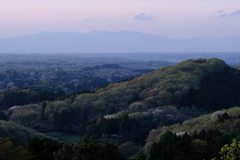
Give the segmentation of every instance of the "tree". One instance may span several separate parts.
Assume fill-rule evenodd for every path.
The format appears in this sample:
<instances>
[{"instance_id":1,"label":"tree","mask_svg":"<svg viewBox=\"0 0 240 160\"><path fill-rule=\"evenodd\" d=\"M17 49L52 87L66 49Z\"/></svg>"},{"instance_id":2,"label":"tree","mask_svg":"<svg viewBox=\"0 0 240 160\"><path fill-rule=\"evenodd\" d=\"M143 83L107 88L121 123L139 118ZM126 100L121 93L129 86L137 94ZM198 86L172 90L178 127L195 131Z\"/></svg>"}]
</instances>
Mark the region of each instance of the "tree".
<instances>
[{"instance_id":1,"label":"tree","mask_svg":"<svg viewBox=\"0 0 240 160\"><path fill-rule=\"evenodd\" d=\"M73 145L68 143L64 143L63 146L63 148L59 149L58 152L56 152L53 154L54 160L72 160L73 158L73 152L74 154L73 149Z\"/></svg>"},{"instance_id":2,"label":"tree","mask_svg":"<svg viewBox=\"0 0 240 160\"><path fill-rule=\"evenodd\" d=\"M200 160L204 159L207 153L208 145L209 144L205 141L198 139L196 139L192 141L191 144L191 151L189 156L189 160Z\"/></svg>"},{"instance_id":3,"label":"tree","mask_svg":"<svg viewBox=\"0 0 240 160\"><path fill-rule=\"evenodd\" d=\"M230 118L229 114L226 112L225 113L221 115L219 114L218 113L218 118L220 122L224 122L225 120L229 120Z\"/></svg>"},{"instance_id":4,"label":"tree","mask_svg":"<svg viewBox=\"0 0 240 160\"><path fill-rule=\"evenodd\" d=\"M10 140L6 138L0 137L0 159L3 160L12 160L16 159L21 160L31 160L33 158L30 152L29 152L21 146L14 146L14 144Z\"/></svg>"},{"instance_id":5,"label":"tree","mask_svg":"<svg viewBox=\"0 0 240 160\"><path fill-rule=\"evenodd\" d=\"M160 146L159 148L158 145L156 142L154 142L151 147L151 149L149 155L149 160L153 160L157 158L158 156Z\"/></svg>"},{"instance_id":6,"label":"tree","mask_svg":"<svg viewBox=\"0 0 240 160\"><path fill-rule=\"evenodd\" d=\"M130 159L131 160L146 160L147 159L145 155L141 152L137 155L135 155L137 156Z\"/></svg>"},{"instance_id":7,"label":"tree","mask_svg":"<svg viewBox=\"0 0 240 160\"><path fill-rule=\"evenodd\" d=\"M42 107L41 116L44 117L44 114L46 106L47 106L46 101L43 101Z\"/></svg>"},{"instance_id":8,"label":"tree","mask_svg":"<svg viewBox=\"0 0 240 160\"><path fill-rule=\"evenodd\" d=\"M235 139L233 139L232 143L229 145L227 144L222 147L219 152L220 156L221 154L221 159L224 160L239 160L240 158L240 140L239 142Z\"/></svg>"},{"instance_id":9,"label":"tree","mask_svg":"<svg viewBox=\"0 0 240 160\"><path fill-rule=\"evenodd\" d=\"M34 157L33 160L54 160L53 155L54 152L58 152L59 149L62 148L63 144L51 138L43 137L45 138L40 138L34 137L36 138L31 139L27 148L28 151L32 153Z\"/></svg>"},{"instance_id":10,"label":"tree","mask_svg":"<svg viewBox=\"0 0 240 160\"><path fill-rule=\"evenodd\" d=\"M128 114L125 114L123 117L123 119L120 124L119 128L119 132L122 134L125 134L129 131L130 127L130 122Z\"/></svg>"},{"instance_id":11,"label":"tree","mask_svg":"<svg viewBox=\"0 0 240 160\"><path fill-rule=\"evenodd\" d=\"M73 160L126 160L124 156L122 155L117 146L108 142L103 143L99 143L95 138L94 136L89 137L91 138L85 137L82 139L82 143L75 145L73 151L74 151L74 155Z\"/></svg>"},{"instance_id":12,"label":"tree","mask_svg":"<svg viewBox=\"0 0 240 160\"><path fill-rule=\"evenodd\" d=\"M0 120L7 120L7 118L4 112L0 111Z\"/></svg>"},{"instance_id":13,"label":"tree","mask_svg":"<svg viewBox=\"0 0 240 160\"><path fill-rule=\"evenodd\" d=\"M119 148L121 152L122 153L127 156L130 157L135 154L138 153L140 148L133 143L134 142L129 141L127 142L126 142L119 146Z\"/></svg>"}]
</instances>

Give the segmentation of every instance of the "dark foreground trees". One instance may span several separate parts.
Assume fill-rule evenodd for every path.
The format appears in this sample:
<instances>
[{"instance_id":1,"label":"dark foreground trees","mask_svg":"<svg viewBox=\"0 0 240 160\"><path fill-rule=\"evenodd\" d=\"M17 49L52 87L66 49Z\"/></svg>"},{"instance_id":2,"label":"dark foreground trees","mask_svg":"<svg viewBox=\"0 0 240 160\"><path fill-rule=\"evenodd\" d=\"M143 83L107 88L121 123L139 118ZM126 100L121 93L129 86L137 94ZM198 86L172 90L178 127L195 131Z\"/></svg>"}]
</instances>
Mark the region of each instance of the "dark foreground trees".
<instances>
[{"instance_id":1,"label":"dark foreground trees","mask_svg":"<svg viewBox=\"0 0 240 160\"><path fill-rule=\"evenodd\" d=\"M231 150L235 155L235 152L240 152L233 149L229 149L228 145L224 147L223 148L222 150L221 147L231 142L232 138L235 138L236 135L232 134L225 134L220 132L216 130L211 130L206 133L203 129L201 132L197 133L196 132L192 135L190 135L186 133L180 136L178 136L168 131L164 134L161 137L157 143L155 141L152 145L148 160L162 159L165 160L169 159L188 160L195 160L210 159L216 156L216 160L220 160L221 157L224 156L229 153L228 150ZM221 148L221 156L220 154L219 156L219 151ZM235 142L234 145L236 144ZM223 159L226 160L228 159Z\"/></svg>"},{"instance_id":2,"label":"dark foreground trees","mask_svg":"<svg viewBox=\"0 0 240 160\"><path fill-rule=\"evenodd\" d=\"M12 160L16 159L21 160L31 160L33 158L30 152L22 147L23 146L15 146L10 140L6 138L0 137L0 159L3 160Z\"/></svg>"},{"instance_id":3,"label":"dark foreground trees","mask_svg":"<svg viewBox=\"0 0 240 160\"><path fill-rule=\"evenodd\" d=\"M82 142L75 145L65 143L65 144L59 142L50 138L35 138L31 140L28 146L27 150L31 152L33 159L31 160L125 160L125 159L124 155L120 152L118 146L115 145L108 142L101 143L97 141L93 136L89 138L85 136L82 140Z\"/></svg>"},{"instance_id":4,"label":"dark foreground trees","mask_svg":"<svg viewBox=\"0 0 240 160\"><path fill-rule=\"evenodd\" d=\"M38 138L36 137L31 140L27 148L25 148L22 146L17 146L12 143L9 139L0 137L0 160L15 160L13 159L21 160L126 160L125 156L122 154L117 146L108 142L101 143L92 136L91 138L85 137L82 140L82 142L75 145L67 143L62 143L55 140L51 138L43 137L45 138Z\"/></svg>"},{"instance_id":5,"label":"dark foreground trees","mask_svg":"<svg viewBox=\"0 0 240 160\"><path fill-rule=\"evenodd\" d=\"M120 152L117 146L108 142L100 143L92 136L91 138L86 138L88 137L83 138L83 142L78 144L73 148L74 152L74 156L73 159L76 160L125 160L125 158Z\"/></svg>"}]
</instances>

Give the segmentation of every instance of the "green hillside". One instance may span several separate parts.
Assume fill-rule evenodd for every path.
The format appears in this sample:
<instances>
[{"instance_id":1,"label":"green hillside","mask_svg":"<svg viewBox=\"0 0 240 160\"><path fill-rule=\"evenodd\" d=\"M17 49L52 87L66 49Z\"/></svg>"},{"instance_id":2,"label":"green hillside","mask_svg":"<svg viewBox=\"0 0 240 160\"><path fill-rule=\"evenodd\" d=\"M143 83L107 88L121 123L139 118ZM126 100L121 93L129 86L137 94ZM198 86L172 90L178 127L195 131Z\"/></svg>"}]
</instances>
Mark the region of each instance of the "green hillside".
<instances>
[{"instance_id":1,"label":"green hillside","mask_svg":"<svg viewBox=\"0 0 240 160\"><path fill-rule=\"evenodd\" d=\"M224 61L215 58L209 59L186 60L174 66L170 66L161 68L156 71L142 75L131 80L110 84L106 87L88 93L64 95L64 97L54 101L48 101L44 104L19 106L16 110L9 109L5 112L9 120L13 121L28 127L33 128L41 132L46 132L55 131L93 135L100 139L104 135L108 136L121 134L122 138L118 138L119 143L123 143L127 141L132 141L136 144L143 145L148 134L151 129L181 122L197 117L202 114L220 109L232 107L236 105L240 105L240 101L236 98L240 96L240 90L239 79L240 75L238 70L229 67Z\"/></svg>"},{"instance_id":2,"label":"green hillside","mask_svg":"<svg viewBox=\"0 0 240 160\"><path fill-rule=\"evenodd\" d=\"M15 135L14 128L20 127L17 123L29 128L33 128L42 133L55 132L72 135L93 135L98 139L102 141L106 140L118 144L128 157L133 155L140 150L140 145L145 147L141 150L152 159L156 158L165 151L161 152L152 152L153 144L156 148L161 147L163 142L159 142L160 137L169 131L172 139L170 146L179 146L183 143L183 139L176 137L175 133L181 131L196 135L195 138L187 137L189 146L199 142L210 147L214 142L209 138L198 136L204 131L209 137L218 136L220 139L227 134L227 138L219 143L212 154L208 154L207 159L217 157L218 150L222 147L223 144L229 143L232 138L236 138L240 132L238 127L239 117L240 95L240 71L229 66L224 61L214 58L210 59L198 59L194 60L190 59L173 66L169 66L161 68L153 72L144 74L144 75L116 83L109 84L108 86L97 89L67 94L55 100L47 100L34 104L20 105L14 106L3 111L7 118L10 122L4 121L0 123L5 126L12 126L11 130L3 129L2 136L7 136L15 143L25 144L35 134L25 129ZM230 114L218 117L217 114L212 119L210 113L224 109ZM183 159L193 158L187 148L184 152L180 150L177 154L184 153ZM168 154L164 158L174 159L171 155L169 150ZM131 153L126 151L126 148L134 148ZM29 136L21 138L26 132ZM178 145L173 144L179 141ZM90 67L88 70L94 69ZM207 157L199 157L203 159Z\"/></svg>"},{"instance_id":3,"label":"green hillside","mask_svg":"<svg viewBox=\"0 0 240 160\"><path fill-rule=\"evenodd\" d=\"M176 147L175 149L177 150L181 148L181 145L185 147L195 142L194 146L201 148L204 142L206 145L205 150L197 151L200 152L195 154L192 158L191 154L187 151L182 151L182 154L188 154L189 158L184 159L201 159L201 154L203 159L207 158L208 159L215 157L213 156L220 158L218 152L223 145L230 142L233 138L240 139L240 134L239 136L240 130L239 126L240 118L240 107L234 107L229 109L220 111L216 111L216 112L200 116L191 120L186 121L182 123L178 123L170 126L165 126L161 127L151 130L146 141L146 143L142 150L145 153L150 156L156 157L160 157L160 154L168 154L169 151L160 149L163 142L165 143L165 145L169 147L168 149ZM160 147L156 153L159 155L151 155L156 145ZM169 136L173 138L175 137L174 141L170 142ZM167 145L164 141L168 139ZM194 148L190 148L187 150L191 150ZM185 143L180 145L179 143ZM167 155L168 158L171 155ZM208 151L212 153L207 153Z\"/></svg>"},{"instance_id":4,"label":"green hillside","mask_svg":"<svg viewBox=\"0 0 240 160\"><path fill-rule=\"evenodd\" d=\"M6 137L8 138L15 144L27 146L28 142L34 137L44 137L45 135L39 133L34 130L27 128L23 126L10 121L8 121L0 120L0 137Z\"/></svg>"}]
</instances>

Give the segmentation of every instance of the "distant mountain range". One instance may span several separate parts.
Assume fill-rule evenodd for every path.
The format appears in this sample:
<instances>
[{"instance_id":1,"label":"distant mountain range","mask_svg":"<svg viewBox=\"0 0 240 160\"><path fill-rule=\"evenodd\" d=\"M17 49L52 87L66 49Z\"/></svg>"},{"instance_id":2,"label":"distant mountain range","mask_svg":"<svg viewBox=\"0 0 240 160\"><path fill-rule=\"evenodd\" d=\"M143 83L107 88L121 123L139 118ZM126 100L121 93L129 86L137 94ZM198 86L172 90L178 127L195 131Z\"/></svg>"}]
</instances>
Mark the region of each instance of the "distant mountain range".
<instances>
[{"instance_id":1,"label":"distant mountain range","mask_svg":"<svg viewBox=\"0 0 240 160\"><path fill-rule=\"evenodd\" d=\"M31 35L18 36L10 39L0 39L0 53L115 53L138 52L240 52L240 36L229 37L225 38L218 38L208 37L188 39L182 39L168 38L157 35L153 35L149 34L132 31L122 30L124 31L113 32L99 31L95 31L87 34L83 33L69 32L59 32L55 33L43 32L37 34Z\"/></svg>"}]
</instances>

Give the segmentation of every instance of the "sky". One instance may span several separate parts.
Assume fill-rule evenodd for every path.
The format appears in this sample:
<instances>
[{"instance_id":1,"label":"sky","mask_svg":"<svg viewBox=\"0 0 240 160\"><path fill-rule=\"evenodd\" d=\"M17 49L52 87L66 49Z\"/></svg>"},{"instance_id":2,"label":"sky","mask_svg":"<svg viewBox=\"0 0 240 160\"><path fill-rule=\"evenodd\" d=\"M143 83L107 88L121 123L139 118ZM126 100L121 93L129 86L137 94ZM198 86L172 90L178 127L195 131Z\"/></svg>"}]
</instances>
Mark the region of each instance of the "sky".
<instances>
[{"instance_id":1,"label":"sky","mask_svg":"<svg viewBox=\"0 0 240 160\"><path fill-rule=\"evenodd\" d=\"M34 34L45 31L52 32L63 32L61 31L74 32L89 33L93 31L105 31L114 32L122 30L130 30L173 38L179 38L216 37L240 36L240 0L0 0L0 38L11 38L20 35L25 35Z\"/></svg>"}]
</instances>

